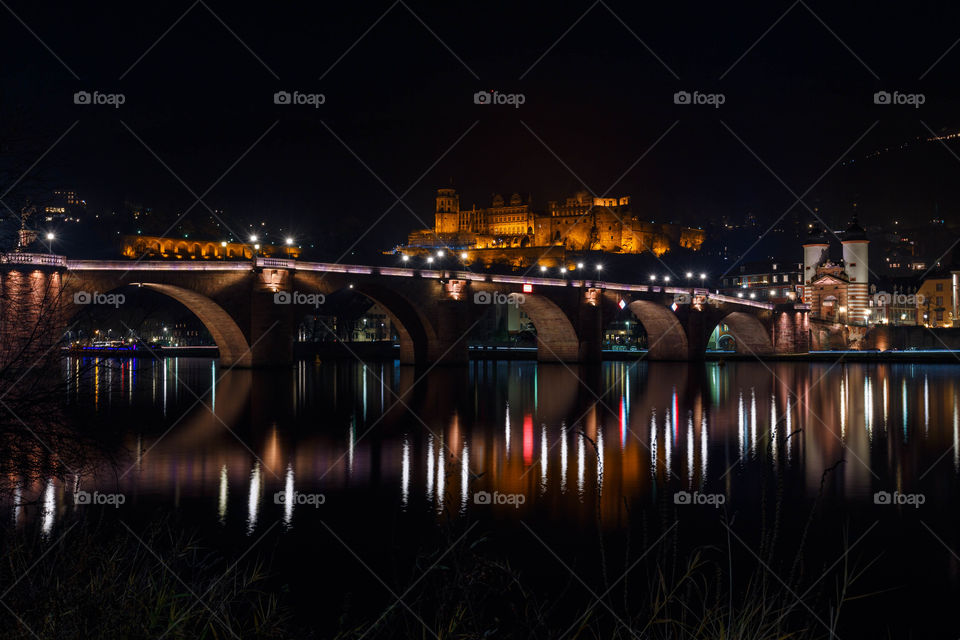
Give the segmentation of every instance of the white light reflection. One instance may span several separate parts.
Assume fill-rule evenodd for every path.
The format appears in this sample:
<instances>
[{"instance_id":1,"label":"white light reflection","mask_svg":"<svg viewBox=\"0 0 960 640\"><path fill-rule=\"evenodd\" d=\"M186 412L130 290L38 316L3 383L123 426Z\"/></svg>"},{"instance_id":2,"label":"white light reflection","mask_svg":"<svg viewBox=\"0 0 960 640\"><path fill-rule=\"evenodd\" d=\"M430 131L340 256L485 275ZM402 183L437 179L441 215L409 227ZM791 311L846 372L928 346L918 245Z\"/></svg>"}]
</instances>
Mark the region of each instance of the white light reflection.
<instances>
[{"instance_id":1,"label":"white light reflection","mask_svg":"<svg viewBox=\"0 0 960 640\"><path fill-rule=\"evenodd\" d=\"M578 475L577 483L578 491L581 501L583 500L584 491L585 469L585 440L583 431L578 431L577 436L577 453Z\"/></svg>"},{"instance_id":2,"label":"white light reflection","mask_svg":"<svg viewBox=\"0 0 960 640\"><path fill-rule=\"evenodd\" d=\"M19 523L20 515L22 511L21 501L22 503L22 488L19 481L14 488L13 499L13 503L14 507L12 513L13 524L15 525Z\"/></svg>"},{"instance_id":3,"label":"white light reflection","mask_svg":"<svg viewBox=\"0 0 960 640\"><path fill-rule=\"evenodd\" d=\"M55 501L55 488L53 479L49 479L44 493L41 511L41 526L42 536L45 540L49 538L53 528L55 517L56 506Z\"/></svg>"},{"instance_id":4,"label":"white light reflection","mask_svg":"<svg viewBox=\"0 0 960 640\"><path fill-rule=\"evenodd\" d=\"M285 479L284 512L283 520L285 525L288 529L292 527L292 519L293 515L295 498L294 479L294 471L291 463L288 463Z\"/></svg>"},{"instance_id":5,"label":"white light reflection","mask_svg":"<svg viewBox=\"0 0 960 640\"><path fill-rule=\"evenodd\" d=\"M755 389L751 388L750 432L750 448L751 454L756 454L757 436L757 432L758 428L757 423L757 411Z\"/></svg>"},{"instance_id":6,"label":"white light reflection","mask_svg":"<svg viewBox=\"0 0 960 640\"><path fill-rule=\"evenodd\" d=\"M401 484L402 504L404 511L408 505L409 495L410 473L410 445L408 437L405 435L402 450Z\"/></svg>"},{"instance_id":7,"label":"white light reflection","mask_svg":"<svg viewBox=\"0 0 960 640\"><path fill-rule=\"evenodd\" d=\"M541 434L541 453L540 457L541 477L541 494L545 493L547 488L548 456L547 430L545 424L543 424Z\"/></svg>"},{"instance_id":8,"label":"white light reflection","mask_svg":"<svg viewBox=\"0 0 960 640\"><path fill-rule=\"evenodd\" d=\"M771 455L775 468L777 464L777 450L778 445L777 441L778 433L778 428L776 412L776 396L774 392L770 397L771 411L770 440Z\"/></svg>"},{"instance_id":9,"label":"white light reflection","mask_svg":"<svg viewBox=\"0 0 960 640\"><path fill-rule=\"evenodd\" d=\"M435 477L434 443L434 438L432 434L429 434L427 440L427 479L426 496L429 502L432 502L433 498L433 492Z\"/></svg>"},{"instance_id":10,"label":"white light reflection","mask_svg":"<svg viewBox=\"0 0 960 640\"><path fill-rule=\"evenodd\" d=\"M468 499L469 485L469 451L467 443L465 441L462 448L461 461L461 501L460 512L465 514Z\"/></svg>"},{"instance_id":11,"label":"white light reflection","mask_svg":"<svg viewBox=\"0 0 960 640\"><path fill-rule=\"evenodd\" d=\"M841 439L845 441L846 425L846 398L845 375L842 375L840 382L840 412L841 434Z\"/></svg>"},{"instance_id":12,"label":"white light reflection","mask_svg":"<svg viewBox=\"0 0 960 640\"><path fill-rule=\"evenodd\" d=\"M565 494L566 488L566 483L568 467L568 448L566 428L565 422L561 422L561 429L560 441L561 447L561 469L560 473L561 477L561 492Z\"/></svg>"},{"instance_id":13,"label":"white light reflection","mask_svg":"<svg viewBox=\"0 0 960 640\"><path fill-rule=\"evenodd\" d=\"M693 485L694 467L694 437L692 412L688 418L688 426L686 442L688 474L688 485L691 489Z\"/></svg>"},{"instance_id":14,"label":"white light reflection","mask_svg":"<svg viewBox=\"0 0 960 640\"><path fill-rule=\"evenodd\" d=\"M258 460L254 465L253 469L250 476L250 485L248 499L248 508L247 535L252 534L256 527L257 522L259 499L261 484L261 477L260 464Z\"/></svg>"},{"instance_id":15,"label":"white light reflection","mask_svg":"<svg viewBox=\"0 0 960 640\"><path fill-rule=\"evenodd\" d=\"M929 430L929 392L928 377L925 373L924 378L924 420L925 434L927 434Z\"/></svg>"},{"instance_id":16,"label":"white light reflection","mask_svg":"<svg viewBox=\"0 0 960 640\"><path fill-rule=\"evenodd\" d=\"M651 412L650 429L650 451L651 461L650 468L652 477L656 479L657 469L657 435L656 412L653 408Z\"/></svg>"},{"instance_id":17,"label":"white light reflection","mask_svg":"<svg viewBox=\"0 0 960 640\"><path fill-rule=\"evenodd\" d=\"M224 524L226 519L228 502L228 473L227 466L223 465L221 469L218 496L218 516L220 524Z\"/></svg>"},{"instance_id":18,"label":"white light reflection","mask_svg":"<svg viewBox=\"0 0 960 640\"><path fill-rule=\"evenodd\" d=\"M703 415L701 425L701 432L700 436L701 440L701 474L700 481L701 485L706 483L708 467L708 448L707 425L707 417Z\"/></svg>"},{"instance_id":19,"label":"white light reflection","mask_svg":"<svg viewBox=\"0 0 960 640\"><path fill-rule=\"evenodd\" d=\"M445 495L445 462L443 437L441 434L439 445L437 452L437 511L439 512L443 510Z\"/></svg>"},{"instance_id":20,"label":"white light reflection","mask_svg":"<svg viewBox=\"0 0 960 640\"><path fill-rule=\"evenodd\" d=\"M597 446L597 485L598 495L602 495L604 468L604 454L603 433L602 429L598 429L596 442Z\"/></svg>"},{"instance_id":21,"label":"white light reflection","mask_svg":"<svg viewBox=\"0 0 960 640\"><path fill-rule=\"evenodd\" d=\"M665 414L665 433L664 442L665 464L665 474L668 479L671 476L672 450L673 441L671 425L672 424L671 415L671 411L667 410Z\"/></svg>"},{"instance_id":22,"label":"white light reflection","mask_svg":"<svg viewBox=\"0 0 960 640\"><path fill-rule=\"evenodd\" d=\"M351 415L350 423L348 431L348 450L347 465L348 477L352 477L352 473L354 464L355 442L356 429L355 420L355 415Z\"/></svg>"},{"instance_id":23,"label":"white light reflection","mask_svg":"<svg viewBox=\"0 0 960 640\"><path fill-rule=\"evenodd\" d=\"M902 423L904 442L907 442L907 436L908 430L907 426L908 414L908 400L906 382L906 377L902 381Z\"/></svg>"},{"instance_id":24,"label":"white light reflection","mask_svg":"<svg viewBox=\"0 0 960 640\"><path fill-rule=\"evenodd\" d=\"M792 439L792 418L791 414L792 410L791 403L791 398L788 392L786 400L786 428L785 432L786 450L786 460L788 468L791 459Z\"/></svg>"},{"instance_id":25,"label":"white light reflection","mask_svg":"<svg viewBox=\"0 0 960 640\"><path fill-rule=\"evenodd\" d=\"M507 402L505 412L505 425L504 429L505 449L506 460L509 461L510 456L511 438L510 415L509 406L509 402Z\"/></svg>"},{"instance_id":26,"label":"white light reflection","mask_svg":"<svg viewBox=\"0 0 960 640\"><path fill-rule=\"evenodd\" d=\"M741 460L745 456L746 452L746 443L745 434L746 428L745 411L742 390L738 392L738 442Z\"/></svg>"}]
</instances>

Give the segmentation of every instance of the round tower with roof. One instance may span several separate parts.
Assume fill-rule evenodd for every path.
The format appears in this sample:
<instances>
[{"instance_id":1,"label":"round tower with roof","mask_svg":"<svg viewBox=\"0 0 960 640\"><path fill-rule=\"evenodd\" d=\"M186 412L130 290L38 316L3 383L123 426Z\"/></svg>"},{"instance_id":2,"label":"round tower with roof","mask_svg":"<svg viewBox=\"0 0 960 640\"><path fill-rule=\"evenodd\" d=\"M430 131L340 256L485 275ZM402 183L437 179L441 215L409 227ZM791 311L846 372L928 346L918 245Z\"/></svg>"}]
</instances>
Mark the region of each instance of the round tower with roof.
<instances>
[{"instance_id":1,"label":"round tower with roof","mask_svg":"<svg viewBox=\"0 0 960 640\"><path fill-rule=\"evenodd\" d=\"M802 246L804 255L803 266L803 296L806 303L812 299L810 288L811 282L816 275L817 267L825 261L828 256L829 244L826 233L818 224L812 223L808 238Z\"/></svg>"},{"instance_id":2,"label":"round tower with roof","mask_svg":"<svg viewBox=\"0 0 960 640\"><path fill-rule=\"evenodd\" d=\"M848 294L848 321L857 324L865 324L869 313L869 293L868 240L865 231L858 223L856 213L841 240L843 253L844 267L849 279Z\"/></svg>"}]
</instances>

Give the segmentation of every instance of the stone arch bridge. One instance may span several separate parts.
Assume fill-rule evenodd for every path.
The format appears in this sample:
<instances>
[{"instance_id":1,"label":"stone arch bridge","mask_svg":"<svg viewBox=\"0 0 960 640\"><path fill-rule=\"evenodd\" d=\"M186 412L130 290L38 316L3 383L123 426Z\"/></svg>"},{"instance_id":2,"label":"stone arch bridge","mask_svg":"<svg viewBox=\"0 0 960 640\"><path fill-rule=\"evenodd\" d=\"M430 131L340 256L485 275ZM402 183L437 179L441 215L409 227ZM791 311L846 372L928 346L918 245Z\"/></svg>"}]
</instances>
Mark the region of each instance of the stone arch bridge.
<instances>
[{"instance_id":1,"label":"stone arch bridge","mask_svg":"<svg viewBox=\"0 0 960 640\"><path fill-rule=\"evenodd\" d=\"M807 308L803 305L776 305L714 294L705 289L624 284L577 278L574 271L561 278L514 276L441 269L435 270L323 263L274 258L209 262L105 260L73 260L50 254L6 254L0 261L4 301L13 288L48 286L56 290L63 327L86 304L128 285L149 287L182 303L200 319L215 339L225 366L264 366L290 363L298 320L316 307L297 304L312 294L329 295L348 286L378 303L388 311L400 337L400 362L407 364L467 362L467 336L491 301L511 294L536 327L539 361L600 362L603 330L620 310L628 306L647 331L650 360L694 360L703 357L710 334L721 321L735 338L738 353L761 356L808 351L809 330Z\"/></svg>"}]
</instances>

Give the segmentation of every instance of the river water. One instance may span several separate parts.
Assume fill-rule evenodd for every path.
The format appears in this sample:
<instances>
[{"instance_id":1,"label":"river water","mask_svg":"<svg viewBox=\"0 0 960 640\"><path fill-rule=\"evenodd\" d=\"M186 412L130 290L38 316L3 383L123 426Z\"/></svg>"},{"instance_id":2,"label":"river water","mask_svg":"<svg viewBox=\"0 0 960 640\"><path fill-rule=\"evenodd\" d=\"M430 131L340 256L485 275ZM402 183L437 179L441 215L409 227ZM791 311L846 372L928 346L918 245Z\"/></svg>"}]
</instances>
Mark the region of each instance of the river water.
<instances>
[{"instance_id":1,"label":"river water","mask_svg":"<svg viewBox=\"0 0 960 640\"><path fill-rule=\"evenodd\" d=\"M79 423L122 433L122 462L98 473L62 480L24 478L16 499L2 504L16 527L52 538L82 512L95 509L135 529L163 516L197 529L205 543L238 557L254 546L275 553L274 569L289 583L296 614L318 628L332 626L345 609L343 593L361 594L350 607L377 615L429 566L416 558L482 537L486 546L541 584L573 580L574 600L587 606L599 596L601 576L612 582L630 566L619 554L633 534L633 558L654 546L661 533L682 531L680 545L723 548L732 574L764 574L775 583L789 583L789 562L802 550L806 571L801 585L833 588L831 569L855 559L868 569L850 591L868 597L849 601L836 629L839 638L912 631L919 637L959 626L948 603L960 596L960 377L960 364L700 363L614 362L591 368L529 362L474 362L465 367L421 370L389 363L303 362L282 371L224 370L213 360L183 358L162 360L62 360L66 402ZM809 623L827 636L829 611L810 605ZM780 540L769 557L761 545L776 516ZM106 504L76 504L81 491ZM803 616L808 596L795 592Z\"/></svg>"}]
</instances>

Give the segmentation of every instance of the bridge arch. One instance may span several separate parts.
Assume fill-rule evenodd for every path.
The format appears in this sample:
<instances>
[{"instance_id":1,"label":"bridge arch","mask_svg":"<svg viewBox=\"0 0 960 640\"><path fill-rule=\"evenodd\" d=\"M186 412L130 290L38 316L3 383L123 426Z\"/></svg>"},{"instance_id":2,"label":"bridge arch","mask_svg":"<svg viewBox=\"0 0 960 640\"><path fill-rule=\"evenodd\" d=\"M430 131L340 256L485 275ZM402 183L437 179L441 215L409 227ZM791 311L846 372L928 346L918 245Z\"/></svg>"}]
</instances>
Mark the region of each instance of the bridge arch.
<instances>
[{"instance_id":1,"label":"bridge arch","mask_svg":"<svg viewBox=\"0 0 960 640\"><path fill-rule=\"evenodd\" d=\"M227 367L251 367L253 359L250 343L233 317L221 306L209 297L186 288L167 284L143 282L136 284L164 294L180 303L197 317L213 338L219 350L220 364ZM67 317L80 311L84 306L68 303L74 297L72 293L63 299L69 301L64 305ZM132 282L113 287L104 287L102 291L115 290L123 286L133 286Z\"/></svg>"},{"instance_id":2,"label":"bridge arch","mask_svg":"<svg viewBox=\"0 0 960 640\"><path fill-rule=\"evenodd\" d=\"M685 360L689 358L689 344L685 330L677 317L670 308L658 302L642 300L634 300L627 305L632 314L639 320L647 334L647 341L648 347L647 358L653 360Z\"/></svg>"},{"instance_id":3,"label":"bridge arch","mask_svg":"<svg viewBox=\"0 0 960 640\"><path fill-rule=\"evenodd\" d=\"M436 344L436 334L432 326L414 304L398 293L385 287L364 283L359 283L353 286L356 292L366 297L384 309L397 332L398 337L401 363L408 364L420 364L429 362L440 357L440 353L431 353L431 346Z\"/></svg>"},{"instance_id":4,"label":"bridge arch","mask_svg":"<svg viewBox=\"0 0 960 640\"><path fill-rule=\"evenodd\" d=\"M720 323L727 325L728 329L727 333L733 337L737 353L749 355L768 355L774 353L774 346L768 329L758 317L751 313L740 311L734 311L721 318Z\"/></svg>"},{"instance_id":5,"label":"bridge arch","mask_svg":"<svg viewBox=\"0 0 960 640\"><path fill-rule=\"evenodd\" d=\"M580 340L576 330L565 312L555 303L544 295L525 294L521 309L529 317L537 331L537 356L539 361L548 362L576 362L580 356Z\"/></svg>"},{"instance_id":6,"label":"bridge arch","mask_svg":"<svg viewBox=\"0 0 960 640\"><path fill-rule=\"evenodd\" d=\"M298 272L290 286L296 291L321 293L327 297L326 305L333 305L331 297L340 292L348 291L361 295L384 309L397 333L399 345L399 361L404 364L426 364L445 357L437 339L438 331L427 315L428 308L422 302L418 304L416 296L405 290L403 286L388 286L376 283L364 278L346 278L338 274L322 274L307 272Z\"/></svg>"}]
</instances>

